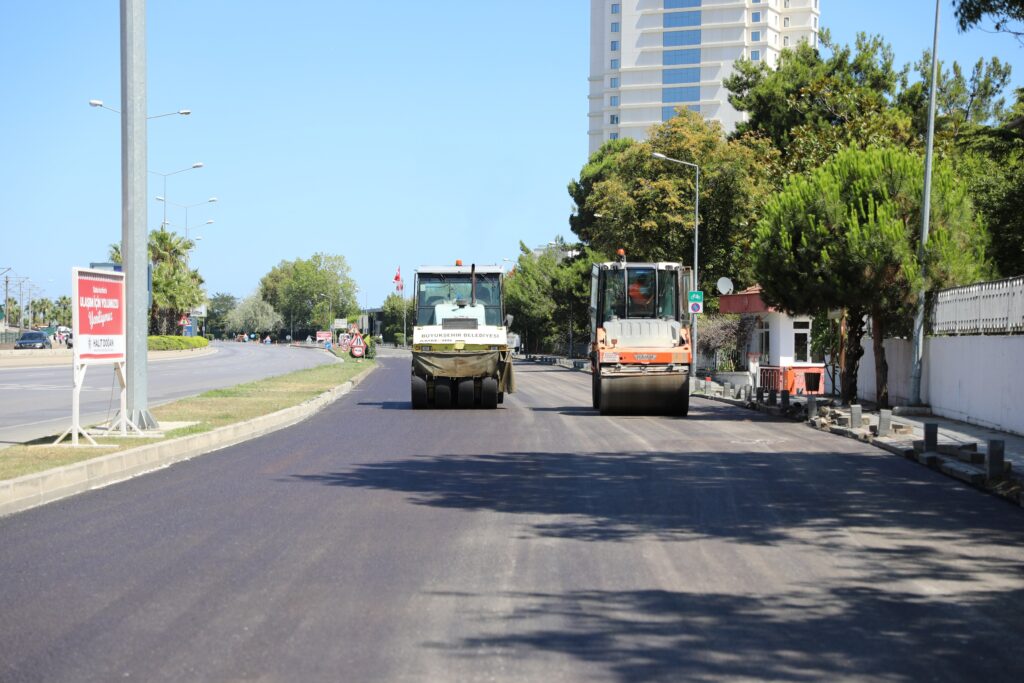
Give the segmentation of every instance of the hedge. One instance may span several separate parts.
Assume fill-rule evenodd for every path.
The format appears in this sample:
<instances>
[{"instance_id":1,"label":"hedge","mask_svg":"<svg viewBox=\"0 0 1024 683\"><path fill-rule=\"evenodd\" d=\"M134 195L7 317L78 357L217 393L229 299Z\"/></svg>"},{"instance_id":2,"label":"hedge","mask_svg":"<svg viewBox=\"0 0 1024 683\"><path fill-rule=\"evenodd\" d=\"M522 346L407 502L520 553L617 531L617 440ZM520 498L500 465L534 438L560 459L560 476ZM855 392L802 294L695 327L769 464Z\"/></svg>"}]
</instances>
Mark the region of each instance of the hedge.
<instances>
[{"instance_id":1,"label":"hedge","mask_svg":"<svg viewBox=\"0 0 1024 683\"><path fill-rule=\"evenodd\" d=\"M209 345L209 340L203 337L194 336L190 337L178 336L148 336L148 350L154 351L165 350L187 350L203 348Z\"/></svg>"}]
</instances>

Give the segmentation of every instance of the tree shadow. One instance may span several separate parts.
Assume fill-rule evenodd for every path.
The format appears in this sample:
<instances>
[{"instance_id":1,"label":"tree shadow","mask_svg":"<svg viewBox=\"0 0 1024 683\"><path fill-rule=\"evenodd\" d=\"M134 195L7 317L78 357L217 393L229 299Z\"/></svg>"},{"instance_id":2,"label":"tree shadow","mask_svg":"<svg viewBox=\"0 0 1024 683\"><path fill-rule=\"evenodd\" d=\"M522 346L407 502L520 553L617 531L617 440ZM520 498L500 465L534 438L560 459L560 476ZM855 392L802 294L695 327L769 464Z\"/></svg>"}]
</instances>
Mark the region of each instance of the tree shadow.
<instances>
[{"instance_id":1,"label":"tree shadow","mask_svg":"<svg viewBox=\"0 0 1024 683\"><path fill-rule=\"evenodd\" d=\"M805 681L846 679L875 680L1022 680L1024 663L1006 643L1007 632L1019 633L1021 591L991 592L965 597L935 598L881 588L845 586L797 589L783 595L765 596L655 590L618 591L584 590L563 593L511 592L458 597L459 601L509 604L508 616L498 620L486 609L467 611L482 615L466 625L479 633L452 643L425 643L426 647L442 650L455 657L473 659L502 657L512 660L555 654L597 666L621 681L666 681L727 679ZM998 608L1002 604L1017 605L1017 612ZM978 620L978 612L985 612L990 619Z\"/></svg>"}]
</instances>

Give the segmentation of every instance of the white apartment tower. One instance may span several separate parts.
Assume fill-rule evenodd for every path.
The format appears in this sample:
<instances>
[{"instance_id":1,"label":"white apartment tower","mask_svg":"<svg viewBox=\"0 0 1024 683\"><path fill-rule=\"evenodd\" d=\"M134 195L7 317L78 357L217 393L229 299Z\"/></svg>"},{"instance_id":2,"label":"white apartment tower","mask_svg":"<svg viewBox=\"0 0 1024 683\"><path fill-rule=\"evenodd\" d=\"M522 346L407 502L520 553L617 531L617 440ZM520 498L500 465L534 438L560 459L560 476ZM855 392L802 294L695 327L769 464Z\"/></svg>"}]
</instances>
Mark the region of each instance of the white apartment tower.
<instances>
[{"instance_id":1,"label":"white apartment tower","mask_svg":"<svg viewBox=\"0 0 1024 683\"><path fill-rule=\"evenodd\" d=\"M589 101L589 147L592 154L607 140L625 137L644 140L651 126L672 117L677 107L686 107L720 123L728 133L744 118L728 102L728 94L721 82L732 73L735 60L763 61L775 67L781 50L804 40L816 45L820 15L819 0L595 0L591 0L591 51Z\"/></svg>"}]
</instances>

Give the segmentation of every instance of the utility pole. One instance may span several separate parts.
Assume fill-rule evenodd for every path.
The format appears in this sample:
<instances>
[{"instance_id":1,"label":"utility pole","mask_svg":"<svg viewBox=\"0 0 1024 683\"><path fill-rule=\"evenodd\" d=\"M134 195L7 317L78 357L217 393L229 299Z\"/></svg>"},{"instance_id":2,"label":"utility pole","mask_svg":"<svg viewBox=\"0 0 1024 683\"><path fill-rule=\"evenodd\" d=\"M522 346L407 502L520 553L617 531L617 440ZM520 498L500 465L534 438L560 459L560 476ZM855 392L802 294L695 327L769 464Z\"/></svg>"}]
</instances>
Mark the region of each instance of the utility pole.
<instances>
[{"instance_id":1,"label":"utility pole","mask_svg":"<svg viewBox=\"0 0 1024 683\"><path fill-rule=\"evenodd\" d=\"M940 0L936 0L934 27L928 119L925 159L925 171L922 210L922 221L920 233L919 256L922 280L914 322L910 405L922 405L921 393L924 343L924 329L926 298L925 270L926 254L926 247L929 231L932 164L938 70L938 61L937 56L939 32Z\"/></svg>"}]
</instances>

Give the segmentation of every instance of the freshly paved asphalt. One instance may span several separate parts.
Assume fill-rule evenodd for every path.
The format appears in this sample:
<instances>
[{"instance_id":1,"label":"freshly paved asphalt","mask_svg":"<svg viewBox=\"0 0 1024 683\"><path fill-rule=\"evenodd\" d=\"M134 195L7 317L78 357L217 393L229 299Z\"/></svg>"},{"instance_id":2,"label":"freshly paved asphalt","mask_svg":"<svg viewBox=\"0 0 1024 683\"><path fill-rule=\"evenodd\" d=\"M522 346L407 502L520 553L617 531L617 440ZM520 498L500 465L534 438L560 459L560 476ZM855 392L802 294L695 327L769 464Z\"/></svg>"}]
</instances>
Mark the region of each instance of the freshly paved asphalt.
<instances>
[{"instance_id":1,"label":"freshly paved asphalt","mask_svg":"<svg viewBox=\"0 0 1024 683\"><path fill-rule=\"evenodd\" d=\"M498 411L411 411L408 402L408 359L391 358L347 396L301 425L110 487L0 520L0 681L669 681L721 679L943 681L1024 679L1019 647L1024 626L1024 511L904 460L853 441L695 398L690 418L602 417L590 410L588 376L548 366L519 365L519 389Z\"/></svg>"},{"instance_id":2,"label":"freshly paved asphalt","mask_svg":"<svg viewBox=\"0 0 1024 683\"><path fill-rule=\"evenodd\" d=\"M214 342L216 352L209 355L150 361L148 372L149 404L153 406L183 397L330 362L330 356L321 350L249 343L226 343ZM58 433L70 426L73 379L69 362L60 366L0 368L0 445L19 443ZM119 388L112 366L99 366L88 369L81 397L82 422L88 424L105 421L116 414L119 404Z\"/></svg>"}]
</instances>

